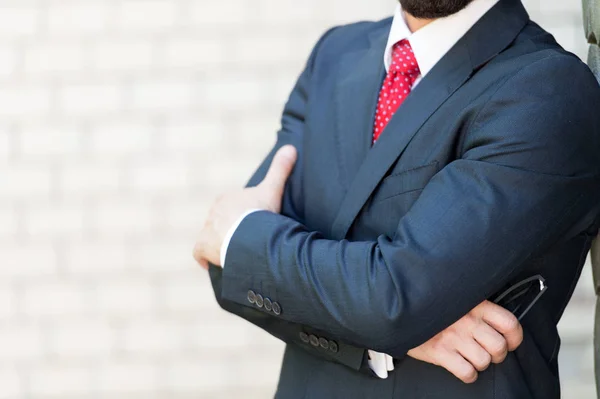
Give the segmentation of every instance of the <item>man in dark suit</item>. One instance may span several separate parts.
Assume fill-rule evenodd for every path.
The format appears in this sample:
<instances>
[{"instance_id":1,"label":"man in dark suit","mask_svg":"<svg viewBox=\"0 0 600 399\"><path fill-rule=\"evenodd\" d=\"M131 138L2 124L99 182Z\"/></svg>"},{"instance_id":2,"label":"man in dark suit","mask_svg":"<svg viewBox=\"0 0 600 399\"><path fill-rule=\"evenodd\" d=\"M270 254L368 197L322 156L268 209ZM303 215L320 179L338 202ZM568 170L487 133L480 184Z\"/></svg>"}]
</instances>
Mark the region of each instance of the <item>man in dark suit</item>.
<instances>
[{"instance_id":1,"label":"man in dark suit","mask_svg":"<svg viewBox=\"0 0 600 399\"><path fill-rule=\"evenodd\" d=\"M239 315L288 343L276 396L280 398L560 398L557 358L560 343L556 326L576 284L587 253L600 225L600 88L590 71L578 58L562 49L547 32L531 21L519 0L403 0L393 19L332 28L319 40L286 105L276 145L245 189L226 194L215 203L195 247L195 259L209 267L217 299L224 309ZM517 324L487 302L507 286L539 273L550 287L522 320L523 341L517 349L501 359L484 342L504 342L507 350L519 345ZM481 363L465 349L444 352L446 331L465 338L474 352L491 356ZM476 381L468 385L454 376L453 366L467 363L481 371ZM489 323L484 333L474 334L486 314L501 323ZM448 361L447 353L462 355Z\"/></svg>"}]
</instances>

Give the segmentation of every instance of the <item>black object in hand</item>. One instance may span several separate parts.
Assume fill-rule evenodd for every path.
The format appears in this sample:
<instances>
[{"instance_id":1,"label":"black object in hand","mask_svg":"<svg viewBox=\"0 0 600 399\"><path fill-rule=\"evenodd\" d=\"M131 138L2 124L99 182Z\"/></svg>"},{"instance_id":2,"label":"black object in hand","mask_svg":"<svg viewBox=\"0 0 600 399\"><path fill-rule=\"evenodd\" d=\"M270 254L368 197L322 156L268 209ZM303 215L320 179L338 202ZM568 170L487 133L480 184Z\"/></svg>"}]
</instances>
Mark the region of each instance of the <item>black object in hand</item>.
<instances>
[{"instance_id":1,"label":"black object in hand","mask_svg":"<svg viewBox=\"0 0 600 399\"><path fill-rule=\"evenodd\" d=\"M519 321L523 318L540 298L547 289L544 278L540 275L536 275L521 281L515 284L498 296L493 302L512 312L516 316Z\"/></svg>"}]
</instances>

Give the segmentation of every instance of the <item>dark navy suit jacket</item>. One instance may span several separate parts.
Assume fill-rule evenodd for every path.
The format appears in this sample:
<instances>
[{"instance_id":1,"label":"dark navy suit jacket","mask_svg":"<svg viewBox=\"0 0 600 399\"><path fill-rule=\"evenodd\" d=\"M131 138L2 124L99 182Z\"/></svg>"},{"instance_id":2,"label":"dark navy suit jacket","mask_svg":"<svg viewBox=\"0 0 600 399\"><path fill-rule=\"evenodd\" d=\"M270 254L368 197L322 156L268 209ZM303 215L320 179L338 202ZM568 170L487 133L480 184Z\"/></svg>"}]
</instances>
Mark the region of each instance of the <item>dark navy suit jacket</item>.
<instances>
[{"instance_id":1,"label":"dark navy suit jacket","mask_svg":"<svg viewBox=\"0 0 600 399\"><path fill-rule=\"evenodd\" d=\"M382 58L392 19L354 24L331 29L319 40L285 108L276 146L249 183L256 186L264 177L275 150L289 143L299 148L299 161L286 187L282 215L262 211L246 216L230 242L225 270L210 267L216 296L222 307L252 322L287 343L277 394L277 398L496 398L559 398L557 355L560 344L556 326L574 288L600 219L600 89L590 70L575 56L563 50L548 33L531 21L519 0L501 0L452 48L409 95L373 148L370 143L378 93L385 74ZM524 343L501 364L490 366L473 385L464 384L444 369L406 357L407 351L425 342L508 285L535 274L544 275L549 290L523 320ZM366 366L365 347L394 356L396 368L386 381L374 377Z\"/></svg>"}]
</instances>

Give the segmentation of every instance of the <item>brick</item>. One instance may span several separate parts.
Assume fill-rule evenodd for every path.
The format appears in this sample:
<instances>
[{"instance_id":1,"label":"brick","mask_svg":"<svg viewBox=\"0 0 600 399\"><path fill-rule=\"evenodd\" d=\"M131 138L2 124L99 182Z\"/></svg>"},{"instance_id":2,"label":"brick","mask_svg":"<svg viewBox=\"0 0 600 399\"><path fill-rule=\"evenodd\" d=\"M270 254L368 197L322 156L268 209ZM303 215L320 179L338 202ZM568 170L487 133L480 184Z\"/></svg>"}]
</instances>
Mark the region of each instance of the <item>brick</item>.
<instances>
[{"instance_id":1,"label":"brick","mask_svg":"<svg viewBox=\"0 0 600 399\"><path fill-rule=\"evenodd\" d=\"M582 2L578 0L565 0L558 2L544 2L544 5L542 9L544 13L553 13L566 14L570 13L572 14L581 15L582 11Z\"/></svg>"},{"instance_id":2,"label":"brick","mask_svg":"<svg viewBox=\"0 0 600 399\"><path fill-rule=\"evenodd\" d=\"M81 235L83 231L84 218L82 209L76 206L36 206L36 208L28 210L26 214L24 226L27 233L32 236L37 236L56 237L68 235Z\"/></svg>"},{"instance_id":3,"label":"brick","mask_svg":"<svg viewBox=\"0 0 600 399\"><path fill-rule=\"evenodd\" d=\"M80 358L102 358L110 355L115 347L116 331L111 328L108 321L99 319L86 319L88 318L75 321L63 322L55 328L48 332L48 347L50 352L63 358L75 357Z\"/></svg>"},{"instance_id":4,"label":"brick","mask_svg":"<svg viewBox=\"0 0 600 399\"><path fill-rule=\"evenodd\" d=\"M205 91L203 98L207 103L216 108L225 107L232 109L242 109L248 106L248 104L262 103L265 99L263 95L264 91L264 86L259 79L250 79L246 76L242 75L238 75L224 81L213 81L207 82L204 86Z\"/></svg>"},{"instance_id":5,"label":"brick","mask_svg":"<svg viewBox=\"0 0 600 399\"><path fill-rule=\"evenodd\" d=\"M180 232L189 232L193 234L196 234L203 224L209 210L209 201L207 201L203 198L194 202L195 197L189 201L184 202L176 201L167 206L165 219L168 229Z\"/></svg>"},{"instance_id":6,"label":"brick","mask_svg":"<svg viewBox=\"0 0 600 399\"><path fill-rule=\"evenodd\" d=\"M49 194L51 186L51 173L47 168L37 167L22 167L12 166L8 169L5 169L0 172L0 198L17 199L40 197L45 197Z\"/></svg>"},{"instance_id":7,"label":"brick","mask_svg":"<svg viewBox=\"0 0 600 399\"><path fill-rule=\"evenodd\" d=\"M19 87L12 87L4 87L0 92L0 116L7 117L25 117L29 118L40 115L47 114L50 108L51 96L51 91L41 86Z\"/></svg>"},{"instance_id":8,"label":"brick","mask_svg":"<svg viewBox=\"0 0 600 399\"><path fill-rule=\"evenodd\" d=\"M149 313L153 311L156 300L156 290L150 282L143 279L138 280L123 278L118 280L114 280L101 281L98 286L96 292L96 302L98 310L101 314L127 315L145 313Z\"/></svg>"},{"instance_id":9,"label":"brick","mask_svg":"<svg viewBox=\"0 0 600 399\"><path fill-rule=\"evenodd\" d=\"M167 365L165 380L167 388L177 393L192 392L196 393L206 391L215 390L226 386L235 383L235 378L231 372L232 364L228 362L229 359L221 357L219 358L209 358L204 357L197 359L188 361L184 360L174 362Z\"/></svg>"},{"instance_id":10,"label":"brick","mask_svg":"<svg viewBox=\"0 0 600 399\"><path fill-rule=\"evenodd\" d=\"M82 71L85 65L84 50L82 45L78 44L63 44L55 42L42 42L27 48L25 55L25 72L28 74L40 74L58 72L73 72Z\"/></svg>"},{"instance_id":11,"label":"brick","mask_svg":"<svg viewBox=\"0 0 600 399\"><path fill-rule=\"evenodd\" d=\"M153 127L150 123L120 122L122 123L115 122L111 123L104 123L96 125L91 129L89 141L92 151L100 156L121 155L130 156L135 153L146 152L150 151L153 131Z\"/></svg>"},{"instance_id":12,"label":"brick","mask_svg":"<svg viewBox=\"0 0 600 399\"><path fill-rule=\"evenodd\" d=\"M219 318L210 319L210 323L204 318L189 329L192 331L192 345L200 351L200 353L208 352L217 354L221 352L241 353L251 346L256 347L256 342L251 342L249 331L250 325L246 321L236 317L232 317L223 311Z\"/></svg>"},{"instance_id":13,"label":"brick","mask_svg":"<svg viewBox=\"0 0 600 399\"><path fill-rule=\"evenodd\" d=\"M36 7L32 5L19 6L13 5L8 7L3 7L0 16L0 36L29 36L35 34L39 27L40 10Z\"/></svg>"},{"instance_id":14,"label":"brick","mask_svg":"<svg viewBox=\"0 0 600 399\"><path fill-rule=\"evenodd\" d=\"M189 82L176 81L170 82L138 82L133 85L133 104L135 108L148 109L179 109L188 107L192 105L193 85Z\"/></svg>"},{"instance_id":15,"label":"brick","mask_svg":"<svg viewBox=\"0 0 600 399\"><path fill-rule=\"evenodd\" d=\"M18 214L16 210L9 207L5 208L0 207L0 237L6 237L16 235L19 223Z\"/></svg>"},{"instance_id":16,"label":"brick","mask_svg":"<svg viewBox=\"0 0 600 399\"><path fill-rule=\"evenodd\" d=\"M335 25L345 23L349 23L353 21L368 20L378 20L393 13L393 5L388 2L382 1L368 3L359 1L355 1L352 3L352 7L348 7L346 0L329 0L328 3L331 14L331 18L329 18L329 23Z\"/></svg>"},{"instance_id":17,"label":"brick","mask_svg":"<svg viewBox=\"0 0 600 399\"><path fill-rule=\"evenodd\" d=\"M192 251L194 244L194 237L187 238L181 237L175 240L165 238L160 240L156 239L139 244L132 248L132 266L138 270L142 270L150 272L164 272L187 271L197 270L197 266L194 261L192 255Z\"/></svg>"},{"instance_id":18,"label":"brick","mask_svg":"<svg viewBox=\"0 0 600 399\"><path fill-rule=\"evenodd\" d=\"M194 169L194 175L189 178L195 181L200 180L211 189L211 200L219 193L227 189L240 188L244 186L252 173L257 167L260 161L253 160L249 162L238 156L236 162L232 162L230 158L221 157L223 158L212 160L210 168L213 170L218 170L219 174L211 174L207 176L202 173L202 170ZM266 155L266 151L262 152Z\"/></svg>"},{"instance_id":19,"label":"brick","mask_svg":"<svg viewBox=\"0 0 600 399\"><path fill-rule=\"evenodd\" d=\"M55 250L50 246L39 245L33 246L12 246L0 246L0 254L2 254L2 261L3 267L0 267L0 276L7 277L17 277L50 275L56 272L57 260Z\"/></svg>"},{"instance_id":20,"label":"brick","mask_svg":"<svg viewBox=\"0 0 600 399\"><path fill-rule=\"evenodd\" d=\"M58 3L52 3L48 10L47 17L47 28L51 34L55 34L59 33L66 34L99 33L107 28L108 20L108 6L103 2L69 2L64 4Z\"/></svg>"},{"instance_id":21,"label":"brick","mask_svg":"<svg viewBox=\"0 0 600 399\"><path fill-rule=\"evenodd\" d=\"M2 61L0 64L0 77L8 76L12 75L15 71L17 67L18 58L16 49L12 47L8 46L0 46L0 60Z\"/></svg>"},{"instance_id":22,"label":"brick","mask_svg":"<svg viewBox=\"0 0 600 399\"><path fill-rule=\"evenodd\" d=\"M222 2L211 4L209 8L205 2L191 2L188 18L190 19L192 24L196 24L202 26L210 25L221 26L238 26L247 24L247 20L252 13L251 6L249 3L242 0L237 0L226 3Z\"/></svg>"},{"instance_id":23,"label":"brick","mask_svg":"<svg viewBox=\"0 0 600 399\"><path fill-rule=\"evenodd\" d=\"M93 385L94 377L90 369L86 367L66 365L49 365L34 368L29 375L29 381L30 393L35 396L46 397L67 397L70 395L82 394L88 392Z\"/></svg>"},{"instance_id":24,"label":"brick","mask_svg":"<svg viewBox=\"0 0 600 399\"><path fill-rule=\"evenodd\" d=\"M176 21L176 15L177 11L175 2L167 0L125 0L121 2L118 12L118 25L123 28L129 30L162 30L174 26Z\"/></svg>"},{"instance_id":25,"label":"brick","mask_svg":"<svg viewBox=\"0 0 600 399\"><path fill-rule=\"evenodd\" d=\"M243 135L233 136L230 131L222 132L221 135L226 135L229 143L236 146L236 148L242 150L252 148L252 154L266 156L276 141L276 132L280 129L281 121L259 114L253 117L249 117L245 118L243 127L238 127L244 131ZM283 104L287 95L282 93L281 100L281 104ZM289 92L289 86L283 92ZM260 162L258 160L254 162ZM233 130L236 131L235 127Z\"/></svg>"},{"instance_id":26,"label":"brick","mask_svg":"<svg viewBox=\"0 0 600 399\"><path fill-rule=\"evenodd\" d=\"M24 129L19 133L17 142L21 156L28 159L35 158L41 158L41 159L59 156L76 155L81 149L81 130L76 126L60 126L39 125L35 126L30 126Z\"/></svg>"},{"instance_id":27,"label":"brick","mask_svg":"<svg viewBox=\"0 0 600 399\"><path fill-rule=\"evenodd\" d=\"M116 41L113 39L109 39L94 45L92 51L92 64L95 69L104 70L141 70L151 68L153 61L153 48L152 43L146 40L122 40Z\"/></svg>"},{"instance_id":28,"label":"brick","mask_svg":"<svg viewBox=\"0 0 600 399\"><path fill-rule=\"evenodd\" d=\"M237 386L230 384L217 391L211 392L209 398L236 398L243 397L249 399L257 399L270 398L275 397L275 390L276 386L264 387L259 388L253 387Z\"/></svg>"},{"instance_id":29,"label":"brick","mask_svg":"<svg viewBox=\"0 0 600 399\"><path fill-rule=\"evenodd\" d=\"M239 37L235 42L233 48L228 57L235 65L255 65L270 66L279 64L284 60L288 60L298 49L293 45L294 41L290 37L272 35L264 36L258 36L248 35ZM309 50L307 48L302 57L306 59ZM273 49L279 49L274 52Z\"/></svg>"},{"instance_id":30,"label":"brick","mask_svg":"<svg viewBox=\"0 0 600 399\"><path fill-rule=\"evenodd\" d=\"M13 150L12 145L12 140L10 132L6 129L0 127L0 162L4 162L8 160L11 156Z\"/></svg>"},{"instance_id":31,"label":"brick","mask_svg":"<svg viewBox=\"0 0 600 399\"><path fill-rule=\"evenodd\" d=\"M108 112L115 112L122 108L122 92L121 88L115 85L107 84L88 84L90 85L68 86L63 88L59 93L59 101L60 109L67 114L90 114Z\"/></svg>"},{"instance_id":32,"label":"brick","mask_svg":"<svg viewBox=\"0 0 600 399\"><path fill-rule=\"evenodd\" d=\"M65 266L67 271L72 274L79 275L102 274L109 274L107 273L117 274L121 273L128 268L128 250L125 243L76 243L71 242L66 252Z\"/></svg>"},{"instance_id":33,"label":"brick","mask_svg":"<svg viewBox=\"0 0 600 399\"><path fill-rule=\"evenodd\" d=\"M11 285L4 285L0 287L0 325L7 324L2 321L7 321L14 315L17 305L15 297L15 292ZM0 369L0 375L2 372Z\"/></svg>"},{"instance_id":34,"label":"brick","mask_svg":"<svg viewBox=\"0 0 600 399\"><path fill-rule=\"evenodd\" d=\"M91 164L66 164L66 167L60 172L58 183L60 192L69 197L76 197L97 195L104 193L112 193L119 189L121 172L117 165L113 163L100 162Z\"/></svg>"},{"instance_id":35,"label":"brick","mask_svg":"<svg viewBox=\"0 0 600 399\"><path fill-rule=\"evenodd\" d=\"M183 348L183 338L188 331L188 327L184 325L179 325L175 323L162 320L155 320L133 323L125 328L121 333L121 344L119 349L126 352L125 356L146 355L165 355L174 356L181 353Z\"/></svg>"},{"instance_id":36,"label":"brick","mask_svg":"<svg viewBox=\"0 0 600 399\"><path fill-rule=\"evenodd\" d=\"M90 311L90 297L88 288L73 281L54 280L52 281L27 284L24 290L22 301L23 311L30 317L40 318L51 317L59 317L85 314Z\"/></svg>"},{"instance_id":37,"label":"brick","mask_svg":"<svg viewBox=\"0 0 600 399\"><path fill-rule=\"evenodd\" d=\"M168 190L185 189L188 185L188 168L181 160L173 159L168 160L146 162L138 164L131 170L132 184L134 188L140 190L161 191Z\"/></svg>"},{"instance_id":38,"label":"brick","mask_svg":"<svg viewBox=\"0 0 600 399\"><path fill-rule=\"evenodd\" d=\"M7 367L0 369L0 380L2 383L2 389L0 392L0 399L12 399L14 398L23 397L24 393L23 385L23 380L15 368Z\"/></svg>"},{"instance_id":39,"label":"brick","mask_svg":"<svg viewBox=\"0 0 600 399\"><path fill-rule=\"evenodd\" d=\"M166 67L172 68L189 67L200 67L205 68L210 65L213 66L221 66L233 53L228 51L222 43L218 41L199 38L191 38L189 39L177 37L168 41L165 47L163 63Z\"/></svg>"},{"instance_id":40,"label":"brick","mask_svg":"<svg viewBox=\"0 0 600 399\"><path fill-rule=\"evenodd\" d=\"M0 358L3 364L14 364L14 362L21 360L34 360L39 358L45 354L42 330L32 325L27 325L12 323L8 325L0 327Z\"/></svg>"},{"instance_id":41,"label":"brick","mask_svg":"<svg viewBox=\"0 0 600 399\"><path fill-rule=\"evenodd\" d=\"M290 24L305 25L309 23L313 23L317 20L329 17L329 14L323 12L323 7L328 5L319 0L306 0L301 3L283 2L258 1L253 8L253 17L260 23L272 23L272 21L283 20Z\"/></svg>"},{"instance_id":42,"label":"brick","mask_svg":"<svg viewBox=\"0 0 600 399\"><path fill-rule=\"evenodd\" d=\"M207 119L195 121L194 120L186 121L181 121L169 123L164 129L164 138L167 151L179 154L183 152L189 152L197 154L208 149L217 148L224 148L226 141L226 136L220 132L223 128L221 121L216 121L206 118Z\"/></svg>"},{"instance_id":43,"label":"brick","mask_svg":"<svg viewBox=\"0 0 600 399\"><path fill-rule=\"evenodd\" d=\"M92 217L93 226L98 234L105 237L122 237L132 235L148 235L156 225L156 216L153 209L147 204L143 202L126 202L124 201L120 203L102 202Z\"/></svg>"},{"instance_id":44,"label":"brick","mask_svg":"<svg viewBox=\"0 0 600 399\"><path fill-rule=\"evenodd\" d=\"M147 362L123 361L122 362L114 361L98 370L96 376L98 383L99 392L126 392L133 393L146 392L148 393L157 391L159 374L156 365Z\"/></svg>"},{"instance_id":45,"label":"brick","mask_svg":"<svg viewBox=\"0 0 600 399\"><path fill-rule=\"evenodd\" d=\"M235 358L234 362L235 366L234 371L238 377L235 383L245 387L276 387L279 379L279 374L281 367L281 360L270 357L269 358L259 357L254 359L248 358Z\"/></svg>"},{"instance_id":46,"label":"brick","mask_svg":"<svg viewBox=\"0 0 600 399\"><path fill-rule=\"evenodd\" d=\"M175 313L185 311L191 311L195 312L199 309L209 309L213 311L219 312L219 308L215 298L213 290L206 271L202 270L197 266L196 270L191 270L187 273L176 279L171 279L164 281L163 295L164 295L164 304L171 313Z\"/></svg>"}]
</instances>

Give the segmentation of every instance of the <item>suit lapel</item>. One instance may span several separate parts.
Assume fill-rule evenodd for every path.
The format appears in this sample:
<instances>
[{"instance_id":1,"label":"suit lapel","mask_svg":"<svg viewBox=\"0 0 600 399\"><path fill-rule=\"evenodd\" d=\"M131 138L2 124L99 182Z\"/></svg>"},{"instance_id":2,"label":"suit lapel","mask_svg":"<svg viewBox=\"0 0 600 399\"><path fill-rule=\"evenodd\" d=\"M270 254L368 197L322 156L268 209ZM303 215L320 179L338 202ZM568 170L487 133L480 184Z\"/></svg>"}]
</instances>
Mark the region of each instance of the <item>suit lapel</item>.
<instances>
[{"instance_id":1,"label":"suit lapel","mask_svg":"<svg viewBox=\"0 0 600 399\"><path fill-rule=\"evenodd\" d=\"M356 156L366 152L366 158L360 157L355 160L359 165L353 165L357 170L356 174L349 174L353 179L332 226L332 238L337 239L345 238L352 223L378 184L424 123L457 89L465 83L476 69L487 62L510 44L529 19L527 14L519 0L500 0L438 63L410 94L398 110L376 144L371 150L354 148L363 140L358 138L365 135L365 129L372 130L372 114L363 117L368 120L368 124L357 124L352 129L351 155ZM376 100L377 93L374 98L366 102L358 101L352 97L347 97L345 101L369 106L368 112L374 114L376 104L370 104ZM353 92L347 90L345 94L359 95L359 91ZM365 113L356 106L352 111ZM339 131L343 139L347 139L344 131Z\"/></svg>"},{"instance_id":2,"label":"suit lapel","mask_svg":"<svg viewBox=\"0 0 600 399\"><path fill-rule=\"evenodd\" d=\"M338 151L337 155L343 170L344 185L348 187L364 160L370 147L373 121L378 95L385 73L383 62L384 51L389 30L389 26L374 33L370 44L365 41L365 48L348 54L342 58L339 72L340 80L336 87L335 101L336 119L336 127L335 132Z\"/></svg>"}]
</instances>

